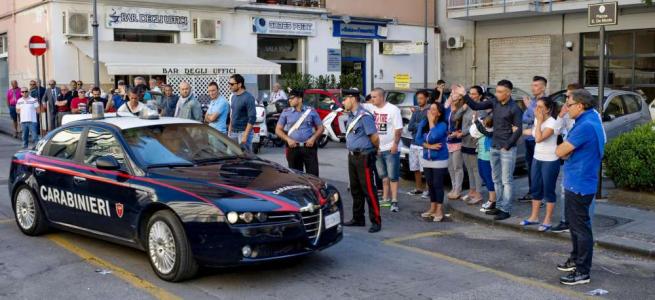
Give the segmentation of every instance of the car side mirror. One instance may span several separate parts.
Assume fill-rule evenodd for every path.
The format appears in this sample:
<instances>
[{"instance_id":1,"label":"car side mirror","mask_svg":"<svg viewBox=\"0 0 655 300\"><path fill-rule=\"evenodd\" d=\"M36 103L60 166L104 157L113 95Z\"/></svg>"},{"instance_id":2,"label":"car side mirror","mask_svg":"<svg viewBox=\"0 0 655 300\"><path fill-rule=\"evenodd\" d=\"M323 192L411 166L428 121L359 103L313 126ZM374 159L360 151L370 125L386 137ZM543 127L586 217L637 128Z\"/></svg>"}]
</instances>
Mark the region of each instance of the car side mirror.
<instances>
[{"instance_id":1,"label":"car side mirror","mask_svg":"<svg viewBox=\"0 0 655 300\"><path fill-rule=\"evenodd\" d=\"M606 114L602 116L604 117L603 118L602 121L604 122L608 122L614 120L616 118L615 115L611 114Z\"/></svg>"},{"instance_id":2,"label":"car side mirror","mask_svg":"<svg viewBox=\"0 0 655 300\"><path fill-rule=\"evenodd\" d=\"M118 170L121 168L119 163L116 159L115 157L107 155L108 156L103 156L98 158L95 163L97 168L99 169L106 170Z\"/></svg>"}]
</instances>

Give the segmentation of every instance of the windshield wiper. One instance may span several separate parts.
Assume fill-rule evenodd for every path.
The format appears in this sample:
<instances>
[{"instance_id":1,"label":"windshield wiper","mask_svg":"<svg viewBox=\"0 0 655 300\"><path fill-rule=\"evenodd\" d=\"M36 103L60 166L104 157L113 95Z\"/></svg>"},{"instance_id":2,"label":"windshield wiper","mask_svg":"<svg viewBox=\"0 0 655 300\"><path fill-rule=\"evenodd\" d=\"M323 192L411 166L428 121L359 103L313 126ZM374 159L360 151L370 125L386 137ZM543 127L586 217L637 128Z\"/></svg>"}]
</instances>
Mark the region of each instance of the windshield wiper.
<instances>
[{"instance_id":1,"label":"windshield wiper","mask_svg":"<svg viewBox=\"0 0 655 300\"><path fill-rule=\"evenodd\" d=\"M194 163L199 164L203 164L217 162L221 162L221 161L234 159L241 158L241 156L235 155L225 155L227 156L215 157L202 159L194 160Z\"/></svg>"},{"instance_id":2,"label":"windshield wiper","mask_svg":"<svg viewBox=\"0 0 655 300\"><path fill-rule=\"evenodd\" d=\"M177 163L163 163L151 164L147 166L147 169L160 168L166 168L185 167L191 167L195 165L193 163L183 162L179 162Z\"/></svg>"}]
</instances>

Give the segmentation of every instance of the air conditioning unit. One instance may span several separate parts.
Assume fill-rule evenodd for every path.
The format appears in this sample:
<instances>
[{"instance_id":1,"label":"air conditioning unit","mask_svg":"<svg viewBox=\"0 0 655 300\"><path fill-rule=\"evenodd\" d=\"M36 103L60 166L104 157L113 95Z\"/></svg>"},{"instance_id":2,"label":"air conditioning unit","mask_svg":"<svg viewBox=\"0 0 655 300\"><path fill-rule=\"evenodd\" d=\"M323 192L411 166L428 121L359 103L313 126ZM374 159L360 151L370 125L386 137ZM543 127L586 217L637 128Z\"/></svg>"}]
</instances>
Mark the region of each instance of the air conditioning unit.
<instances>
[{"instance_id":1,"label":"air conditioning unit","mask_svg":"<svg viewBox=\"0 0 655 300\"><path fill-rule=\"evenodd\" d=\"M194 19L193 28L194 26L194 39L198 42L208 42L219 41L221 37L221 24L220 20L210 19Z\"/></svg>"},{"instance_id":2,"label":"air conditioning unit","mask_svg":"<svg viewBox=\"0 0 655 300\"><path fill-rule=\"evenodd\" d=\"M462 36L452 36L447 38L447 48L450 49L458 49L463 48L464 44L464 37Z\"/></svg>"},{"instance_id":3,"label":"air conditioning unit","mask_svg":"<svg viewBox=\"0 0 655 300\"><path fill-rule=\"evenodd\" d=\"M81 12L65 11L63 15L63 32L65 36L72 37L90 37L92 34L91 30L92 30L91 22L92 16L90 13Z\"/></svg>"}]
</instances>

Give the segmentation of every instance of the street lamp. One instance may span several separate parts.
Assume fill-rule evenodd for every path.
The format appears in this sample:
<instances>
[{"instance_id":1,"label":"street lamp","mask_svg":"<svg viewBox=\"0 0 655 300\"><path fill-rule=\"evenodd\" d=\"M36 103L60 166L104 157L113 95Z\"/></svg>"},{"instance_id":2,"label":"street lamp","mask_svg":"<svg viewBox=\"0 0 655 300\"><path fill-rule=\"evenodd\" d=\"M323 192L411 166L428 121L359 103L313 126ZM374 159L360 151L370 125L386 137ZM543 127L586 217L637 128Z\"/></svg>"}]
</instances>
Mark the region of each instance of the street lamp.
<instances>
[{"instance_id":1,"label":"street lamp","mask_svg":"<svg viewBox=\"0 0 655 300\"><path fill-rule=\"evenodd\" d=\"M98 32L97 9L97 0L93 0L93 21L92 25L93 29L93 44L94 58L93 56L94 62L94 83L96 87L100 87L99 72L99 65L98 42Z\"/></svg>"}]
</instances>

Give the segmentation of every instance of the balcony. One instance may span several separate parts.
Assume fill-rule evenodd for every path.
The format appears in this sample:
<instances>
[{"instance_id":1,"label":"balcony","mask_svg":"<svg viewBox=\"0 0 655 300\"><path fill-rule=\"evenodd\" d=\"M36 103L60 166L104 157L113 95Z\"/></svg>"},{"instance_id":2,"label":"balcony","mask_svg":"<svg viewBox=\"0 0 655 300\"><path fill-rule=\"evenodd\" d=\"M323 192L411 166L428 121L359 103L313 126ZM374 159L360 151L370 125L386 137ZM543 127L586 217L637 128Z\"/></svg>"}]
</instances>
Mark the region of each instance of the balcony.
<instances>
[{"instance_id":1,"label":"balcony","mask_svg":"<svg viewBox=\"0 0 655 300\"><path fill-rule=\"evenodd\" d=\"M589 4L599 2L596 0L447 0L447 14L448 18L474 21L500 19L555 14L559 14L581 12L585 12ZM619 0L619 8L643 6L642 0Z\"/></svg>"},{"instance_id":2,"label":"balcony","mask_svg":"<svg viewBox=\"0 0 655 300\"><path fill-rule=\"evenodd\" d=\"M325 5L326 0L253 0L248 4L239 6L238 9L254 11L271 11L281 13L291 13L314 14L326 14L327 12Z\"/></svg>"},{"instance_id":3,"label":"balcony","mask_svg":"<svg viewBox=\"0 0 655 300\"><path fill-rule=\"evenodd\" d=\"M325 0L257 0L256 3L259 4L278 5L287 6L304 7L321 8L325 8Z\"/></svg>"}]
</instances>

